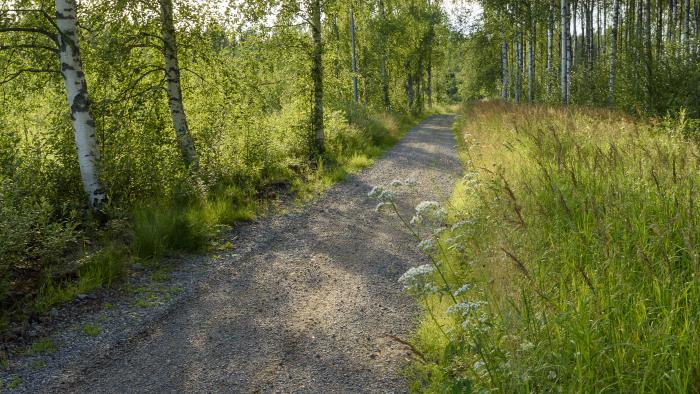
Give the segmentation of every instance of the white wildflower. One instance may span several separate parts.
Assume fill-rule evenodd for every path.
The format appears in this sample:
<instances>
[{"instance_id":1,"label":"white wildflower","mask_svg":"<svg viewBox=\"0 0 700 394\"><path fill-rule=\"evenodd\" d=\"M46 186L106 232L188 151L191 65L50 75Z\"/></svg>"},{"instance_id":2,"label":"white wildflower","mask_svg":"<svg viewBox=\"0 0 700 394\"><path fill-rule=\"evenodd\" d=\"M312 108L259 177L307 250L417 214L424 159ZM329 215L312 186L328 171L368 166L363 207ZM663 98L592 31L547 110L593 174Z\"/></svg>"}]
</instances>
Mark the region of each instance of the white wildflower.
<instances>
[{"instance_id":1,"label":"white wildflower","mask_svg":"<svg viewBox=\"0 0 700 394\"><path fill-rule=\"evenodd\" d=\"M375 211L378 213L381 213L388 209L390 206L391 208L392 203L388 202L381 202L375 207Z\"/></svg>"},{"instance_id":2,"label":"white wildflower","mask_svg":"<svg viewBox=\"0 0 700 394\"><path fill-rule=\"evenodd\" d=\"M456 298L457 297L467 292L471 287L471 285L467 283L468 284L465 284L458 289L453 292L453 294Z\"/></svg>"},{"instance_id":3,"label":"white wildflower","mask_svg":"<svg viewBox=\"0 0 700 394\"><path fill-rule=\"evenodd\" d=\"M433 230L433 234L436 236L438 236L447 230L447 228L443 226L439 227L438 227L434 229Z\"/></svg>"},{"instance_id":4,"label":"white wildflower","mask_svg":"<svg viewBox=\"0 0 700 394\"><path fill-rule=\"evenodd\" d=\"M416 267L412 267L399 278L399 282L403 284L405 290L418 293L429 292L433 292L437 291L437 287L432 282L432 276L435 269L430 263Z\"/></svg>"},{"instance_id":5,"label":"white wildflower","mask_svg":"<svg viewBox=\"0 0 700 394\"><path fill-rule=\"evenodd\" d=\"M418 204L415 208L416 214L421 215L426 215L431 213L435 211L440 208L440 206L438 202L434 201L422 201L422 202Z\"/></svg>"},{"instance_id":6,"label":"white wildflower","mask_svg":"<svg viewBox=\"0 0 700 394\"><path fill-rule=\"evenodd\" d=\"M368 194L368 197L376 199L377 198L384 192L384 189L380 186L374 186Z\"/></svg>"},{"instance_id":7,"label":"white wildflower","mask_svg":"<svg viewBox=\"0 0 700 394\"><path fill-rule=\"evenodd\" d=\"M466 220L461 220L455 223L451 226L451 230L454 231L458 229L466 226L475 224L475 221L471 219L464 219Z\"/></svg>"},{"instance_id":8,"label":"white wildflower","mask_svg":"<svg viewBox=\"0 0 700 394\"><path fill-rule=\"evenodd\" d=\"M473 368L478 371L479 370L483 367L484 367L485 363L482 361L478 361L474 363Z\"/></svg>"},{"instance_id":9,"label":"white wildflower","mask_svg":"<svg viewBox=\"0 0 700 394\"><path fill-rule=\"evenodd\" d=\"M387 190L383 190L379 195L377 199L384 202L390 202L395 200L395 194L392 192Z\"/></svg>"},{"instance_id":10,"label":"white wildflower","mask_svg":"<svg viewBox=\"0 0 700 394\"><path fill-rule=\"evenodd\" d=\"M403 182L405 186L413 187L417 185L417 180L414 178L406 178Z\"/></svg>"},{"instance_id":11,"label":"white wildflower","mask_svg":"<svg viewBox=\"0 0 700 394\"><path fill-rule=\"evenodd\" d=\"M416 226L414 225L418 225L422 224L423 221L421 216L419 215L414 215L410 221L410 224Z\"/></svg>"},{"instance_id":12,"label":"white wildflower","mask_svg":"<svg viewBox=\"0 0 700 394\"><path fill-rule=\"evenodd\" d=\"M424 239L418 244L418 248L424 252L430 254L432 254L435 250L435 242L431 239Z\"/></svg>"},{"instance_id":13,"label":"white wildflower","mask_svg":"<svg viewBox=\"0 0 700 394\"><path fill-rule=\"evenodd\" d=\"M557 376L556 372L552 370L551 370L548 375L548 379L553 380L555 380Z\"/></svg>"},{"instance_id":14,"label":"white wildflower","mask_svg":"<svg viewBox=\"0 0 700 394\"><path fill-rule=\"evenodd\" d=\"M523 352L527 352L533 349L536 346L531 342L527 340L520 344L520 350Z\"/></svg>"},{"instance_id":15,"label":"white wildflower","mask_svg":"<svg viewBox=\"0 0 700 394\"><path fill-rule=\"evenodd\" d=\"M479 173L477 172L469 172L464 175L464 179L469 180L471 180L476 179L479 175Z\"/></svg>"},{"instance_id":16,"label":"white wildflower","mask_svg":"<svg viewBox=\"0 0 700 394\"><path fill-rule=\"evenodd\" d=\"M465 301L451 306L447 309L447 313L450 314L457 315L463 318L470 314L472 312L478 310L481 305L486 303L482 301L473 302Z\"/></svg>"}]
</instances>

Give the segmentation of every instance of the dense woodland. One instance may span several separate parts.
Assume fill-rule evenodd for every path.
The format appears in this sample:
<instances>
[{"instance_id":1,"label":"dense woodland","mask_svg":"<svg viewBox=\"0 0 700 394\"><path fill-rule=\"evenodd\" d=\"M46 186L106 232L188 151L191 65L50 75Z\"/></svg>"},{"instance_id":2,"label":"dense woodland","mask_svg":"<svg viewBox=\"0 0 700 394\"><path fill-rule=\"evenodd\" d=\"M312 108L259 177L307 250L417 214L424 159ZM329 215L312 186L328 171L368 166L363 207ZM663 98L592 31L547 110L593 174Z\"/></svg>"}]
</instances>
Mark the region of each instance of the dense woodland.
<instances>
[{"instance_id":1,"label":"dense woodland","mask_svg":"<svg viewBox=\"0 0 700 394\"><path fill-rule=\"evenodd\" d=\"M615 112L593 112L581 127L597 125L595 118L623 118L625 131L655 125L656 132L672 131L677 141L696 142L700 112L700 0L566 0L447 2L428 0L245 0L241 1L105 0L4 0L0 6L0 307L0 328L96 288L117 282L133 260L153 263L166 254L207 250L225 227L253 217L285 197L303 200L350 173L367 166L421 117L443 105L489 100L562 106L545 127L556 128L579 119L568 115L568 108L605 107ZM498 112L516 111L514 130L538 129L528 121L543 115L542 109L519 110L506 106L485 108L484 124L503 123ZM462 115L477 117L478 111L466 110ZM505 389L517 386L505 377Z\"/></svg>"}]
</instances>

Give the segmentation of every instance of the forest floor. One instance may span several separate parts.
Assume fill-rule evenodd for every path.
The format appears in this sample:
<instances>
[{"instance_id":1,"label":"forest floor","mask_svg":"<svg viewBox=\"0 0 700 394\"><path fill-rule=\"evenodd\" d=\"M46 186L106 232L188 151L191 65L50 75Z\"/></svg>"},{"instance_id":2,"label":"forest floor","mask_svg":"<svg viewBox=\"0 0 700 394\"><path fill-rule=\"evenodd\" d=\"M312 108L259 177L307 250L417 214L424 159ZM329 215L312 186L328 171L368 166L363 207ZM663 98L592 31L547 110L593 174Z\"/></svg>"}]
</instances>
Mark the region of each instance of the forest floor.
<instances>
[{"instance_id":1,"label":"forest floor","mask_svg":"<svg viewBox=\"0 0 700 394\"><path fill-rule=\"evenodd\" d=\"M237 228L228 236L234 248L216 255L192 256L173 270L167 280L145 286L132 286L131 291L95 313L61 331L13 361L8 372L0 372L0 378L17 391L76 392L405 392L407 386L400 369L411 356L410 349L390 337L410 338L419 313L414 300L402 293L398 277L409 268L427 260L394 216L381 216L373 210L376 202L366 196L374 185L387 185L394 179L414 178L419 182L414 189L397 189L398 206L408 214L418 199L425 200L445 200L462 172L451 128L454 117L440 114L420 123L371 167L334 186L320 198L288 214L268 217Z\"/></svg>"}]
</instances>

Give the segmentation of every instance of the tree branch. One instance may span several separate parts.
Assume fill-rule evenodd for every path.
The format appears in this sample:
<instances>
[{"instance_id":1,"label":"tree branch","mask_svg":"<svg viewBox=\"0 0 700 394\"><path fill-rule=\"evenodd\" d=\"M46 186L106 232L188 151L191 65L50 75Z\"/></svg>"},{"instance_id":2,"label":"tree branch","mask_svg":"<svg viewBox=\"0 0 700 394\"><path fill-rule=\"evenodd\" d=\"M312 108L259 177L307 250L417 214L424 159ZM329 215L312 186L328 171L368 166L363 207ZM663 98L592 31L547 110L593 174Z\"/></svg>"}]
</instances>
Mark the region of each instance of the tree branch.
<instances>
[{"instance_id":1,"label":"tree branch","mask_svg":"<svg viewBox=\"0 0 700 394\"><path fill-rule=\"evenodd\" d=\"M0 81L0 85L1 85L5 84L17 78L21 75L25 73L55 73L59 74L61 73L57 70L43 69L22 69L10 75L6 78L4 80Z\"/></svg>"},{"instance_id":2,"label":"tree branch","mask_svg":"<svg viewBox=\"0 0 700 394\"><path fill-rule=\"evenodd\" d=\"M30 44L20 44L16 45L0 45L0 51L12 49L41 49L50 51L55 53L58 54L59 52L57 48L42 45Z\"/></svg>"},{"instance_id":3,"label":"tree branch","mask_svg":"<svg viewBox=\"0 0 700 394\"><path fill-rule=\"evenodd\" d=\"M28 27L0 27L0 33L11 32L15 32L32 33L41 34L47 37L51 40L58 45L58 41L57 34L53 34L46 30L40 28Z\"/></svg>"}]
</instances>

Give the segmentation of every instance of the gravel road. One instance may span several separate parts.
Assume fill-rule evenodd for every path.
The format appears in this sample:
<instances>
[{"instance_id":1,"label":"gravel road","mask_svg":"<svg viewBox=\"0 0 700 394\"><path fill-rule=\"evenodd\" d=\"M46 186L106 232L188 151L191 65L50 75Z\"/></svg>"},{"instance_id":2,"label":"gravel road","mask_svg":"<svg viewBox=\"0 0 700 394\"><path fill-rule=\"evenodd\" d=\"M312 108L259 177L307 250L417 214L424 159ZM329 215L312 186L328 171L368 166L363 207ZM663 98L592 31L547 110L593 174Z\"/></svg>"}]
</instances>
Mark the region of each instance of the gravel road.
<instances>
[{"instance_id":1,"label":"gravel road","mask_svg":"<svg viewBox=\"0 0 700 394\"><path fill-rule=\"evenodd\" d=\"M452 115L432 116L417 126L398 144L371 167L333 187L319 199L290 214L262 219L231 235L237 248L223 257L216 267L195 284L185 300L120 344L64 369L60 376L39 390L51 392L158 392L406 392L406 384L400 369L411 356L407 349L387 336L411 337L418 315L414 301L403 294L397 279L409 267L424 263L425 259L395 217L378 215L374 210L375 202L366 196L373 185L387 185L394 179L415 178L418 182L417 193L399 190L397 194L403 209L408 210L420 199L445 199L461 171L451 131Z\"/></svg>"}]
</instances>

